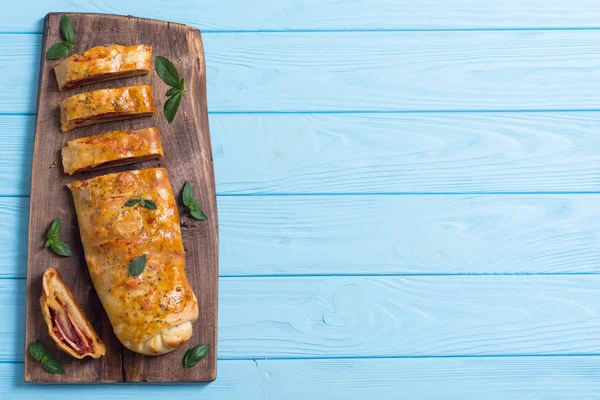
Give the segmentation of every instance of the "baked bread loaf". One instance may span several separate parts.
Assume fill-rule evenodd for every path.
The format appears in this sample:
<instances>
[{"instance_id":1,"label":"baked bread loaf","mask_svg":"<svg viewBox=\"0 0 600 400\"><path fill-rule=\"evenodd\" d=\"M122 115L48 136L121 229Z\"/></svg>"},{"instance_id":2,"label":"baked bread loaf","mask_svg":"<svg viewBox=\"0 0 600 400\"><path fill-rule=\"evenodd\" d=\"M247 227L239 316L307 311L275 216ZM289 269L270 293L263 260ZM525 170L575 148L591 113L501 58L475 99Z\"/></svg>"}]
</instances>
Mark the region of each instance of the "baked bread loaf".
<instances>
[{"instance_id":1,"label":"baked bread loaf","mask_svg":"<svg viewBox=\"0 0 600 400\"><path fill-rule=\"evenodd\" d=\"M160 355L174 350L191 338L192 324L198 317L197 299L185 274L185 258L177 206L166 169L155 168L110 174L83 181L76 181L68 185L73 195L81 237L89 270L94 286L111 322L114 332L123 345L133 351L148 355ZM132 273L130 262L145 256L146 261L140 274ZM149 208L148 201L155 205Z\"/></svg>"}]
</instances>

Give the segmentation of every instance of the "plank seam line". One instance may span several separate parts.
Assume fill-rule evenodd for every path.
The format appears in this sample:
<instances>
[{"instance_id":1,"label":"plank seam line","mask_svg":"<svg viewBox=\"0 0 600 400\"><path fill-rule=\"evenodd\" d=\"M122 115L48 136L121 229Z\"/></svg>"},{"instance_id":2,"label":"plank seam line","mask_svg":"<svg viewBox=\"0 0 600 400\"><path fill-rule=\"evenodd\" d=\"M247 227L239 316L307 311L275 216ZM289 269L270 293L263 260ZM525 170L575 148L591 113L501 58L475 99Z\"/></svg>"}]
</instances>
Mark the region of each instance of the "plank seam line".
<instances>
[{"instance_id":1,"label":"plank seam line","mask_svg":"<svg viewBox=\"0 0 600 400\"><path fill-rule=\"evenodd\" d=\"M302 274L251 274L247 275L231 274L218 275L219 279L233 279L248 278L252 279L265 278L334 278L338 277L357 278L363 277L370 278L383 278L388 277L392 278L396 277L400 278L421 277L427 278L446 277L520 277L555 276L559 277L564 276L596 276L600 275L600 271L595 272L510 272L472 273L383 273L379 274L375 273L352 273L344 274L340 273ZM0 276L0 281L5 280L5 281L12 280L18 281L27 280L26 276Z\"/></svg>"},{"instance_id":2,"label":"plank seam line","mask_svg":"<svg viewBox=\"0 0 600 400\"><path fill-rule=\"evenodd\" d=\"M309 361L332 360L368 360L421 359L479 359L483 358L488 359L501 358L505 359L516 358L557 358L590 357L600 357L599 353L586 353L578 354L508 354L486 355L454 355L420 356L325 356L321 357L317 356L299 357L218 357L218 361ZM23 360L0 360L0 364L24 364Z\"/></svg>"},{"instance_id":3,"label":"plank seam line","mask_svg":"<svg viewBox=\"0 0 600 400\"><path fill-rule=\"evenodd\" d=\"M231 111L208 111L208 114L219 115L254 114L259 115L263 114L282 115L293 115L298 114L302 115L327 114L420 114L444 114L465 113L470 114L493 113L566 113L571 112L575 113L590 112L600 112L599 108L549 109L526 109L445 109L423 110L380 110L376 109L358 110L278 110L253 110Z\"/></svg>"},{"instance_id":4,"label":"plank seam line","mask_svg":"<svg viewBox=\"0 0 600 400\"><path fill-rule=\"evenodd\" d=\"M280 110L253 110L231 111L208 111L208 115L317 115L321 114L328 115L348 114L351 115L374 114L487 114L492 114L529 113L533 114L544 113L593 113L600 112L600 109L592 108L586 108L578 109L487 109L475 110L463 109L415 110L318 110L290 111ZM21 116L36 116L36 113L26 112L0 112L0 117Z\"/></svg>"},{"instance_id":5,"label":"plank seam line","mask_svg":"<svg viewBox=\"0 0 600 400\"><path fill-rule=\"evenodd\" d=\"M348 196L416 196L463 195L467 196L476 195L593 195L600 194L600 191L489 191L487 192L483 191L445 192L442 191L438 192L343 192L321 193L317 192L309 193L217 193L216 197L305 197Z\"/></svg>"},{"instance_id":6,"label":"plank seam line","mask_svg":"<svg viewBox=\"0 0 600 400\"><path fill-rule=\"evenodd\" d=\"M577 195L599 195L600 191L517 191L511 192L507 191L489 192L478 192L473 192L357 192L309 193L217 193L216 197L226 198L233 197L247 198L258 197L338 197L343 196L347 197L386 196L473 196L529 196L534 195L538 196ZM0 199L21 198L30 198L30 194L0 194Z\"/></svg>"},{"instance_id":7,"label":"plank seam line","mask_svg":"<svg viewBox=\"0 0 600 400\"><path fill-rule=\"evenodd\" d=\"M480 27L458 28L420 28L416 27L410 28L336 28L328 29L324 28L318 29L303 28L293 29L205 29L193 24L187 24L200 29L201 33L209 35L216 34L249 34L272 33L292 34L303 33L345 33L349 34L358 33L380 33L443 32L502 32L553 31L596 31L600 30L600 26L577 26L555 27L550 26L528 27ZM42 31L18 31L2 30L0 35L42 35Z\"/></svg>"}]
</instances>

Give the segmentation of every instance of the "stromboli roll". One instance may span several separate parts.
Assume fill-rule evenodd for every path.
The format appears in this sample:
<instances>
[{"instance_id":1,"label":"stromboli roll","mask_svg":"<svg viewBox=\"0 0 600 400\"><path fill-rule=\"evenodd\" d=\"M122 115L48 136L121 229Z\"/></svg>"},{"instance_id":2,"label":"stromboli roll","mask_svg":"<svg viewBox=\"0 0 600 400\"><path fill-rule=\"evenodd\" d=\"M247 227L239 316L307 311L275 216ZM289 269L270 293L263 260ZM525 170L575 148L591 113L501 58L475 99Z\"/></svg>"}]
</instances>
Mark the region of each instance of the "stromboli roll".
<instances>
[{"instance_id":1,"label":"stromboli roll","mask_svg":"<svg viewBox=\"0 0 600 400\"><path fill-rule=\"evenodd\" d=\"M80 138L69 141L62 149L62 157L64 172L70 175L80 172L88 171L128 164L162 157L164 153L158 128L145 128L136 130L117 130L108 132L104 134Z\"/></svg>"},{"instance_id":2,"label":"stromboli roll","mask_svg":"<svg viewBox=\"0 0 600 400\"><path fill-rule=\"evenodd\" d=\"M176 201L172 192L167 172L164 168L155 168L104 175L84 181L76 181L68 185L73 195L85 256L94 286L105 309L118 339L128 348L139 353L149 355L160 355L174 350L189 339L192 334L192 324L198 317L197 300L185 274L185 256ZM128 271L131 260L146 255L145 268L139 276L130 276ZM145 208L139 203L132 206L124 205L129 199L142 199L154 201L156 209Z\"/></svg>"},{"instance_id":3,"label":"stromboli roll","mask_svg":"<svg viewBox=\"0 0 600 400\"><path fill-rule=\"evenodd\" d=\"M63 133L76 128L99 123L150 116L156 112L152 89L149 85L139 85L137 86L123 87L111 89L101 89L68 97L60 103L61 118L61 129Z\"/></svg>"},{"instance_id":4,"label":"stromboli roll","mask_svg":"<svg viewBox=\"0 0 600 400\"><path fill-rule=\"evenodd\" d=\"M75 54L65 59L55 66L54 69L60 91L88 84L110 80L135 76L149 73L151 69L152 53L152 46L148 45L123 46L116 44L94 47L81 54Z\"/></svg>"}]
</instances>

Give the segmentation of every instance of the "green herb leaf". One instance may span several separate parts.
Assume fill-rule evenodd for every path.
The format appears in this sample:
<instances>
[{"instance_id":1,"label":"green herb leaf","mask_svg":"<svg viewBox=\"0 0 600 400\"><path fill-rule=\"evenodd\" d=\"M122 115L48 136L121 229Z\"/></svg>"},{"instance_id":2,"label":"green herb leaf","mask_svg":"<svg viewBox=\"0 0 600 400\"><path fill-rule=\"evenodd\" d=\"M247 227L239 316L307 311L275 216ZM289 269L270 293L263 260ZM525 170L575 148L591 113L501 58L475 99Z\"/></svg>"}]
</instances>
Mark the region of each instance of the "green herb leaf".
<instances>
[{"instance_id":1,"label":"green herb leaf","mask_svg":"<svg viewBox=\"0 0 600 400\"><path fill-rule=\"evenodd\" d=\"M52 46L47 50L45 58L48 60L55 60L65 57L71 49L66 43L62 42L58 43L57 43Z\"/></svg>"},{"instance_id":2,"label":"green herb leaf","mask_svg":"<svg viewBox=\"0 0 600 400\"><path fill-rule=\"evenodd\" d=\"M57 238L58 239L52 240L50 242L50 246L49 246L57 255L68 257L72 255L70 248L68 245Z\"/></svg>"},{"instance_id":3,"label":"green herb leaf","mask_svg":"<svg viewBox=\"0 0 600 400\"><path fill-rule=\"evenodd\" d=\"M145 268L146 260L146 256L145 254L141 256L136 258L135 258L131 261L129 265L128 272L130 276L137 276L141 275Z\"/></svg>"},{"instance_id":4,"label":"green herb leaf","mask_svg":"<svg viewBox=\"0 0 600 400\"><path fill-rule=\"evenodd\" d=\"M64 374L65 372L63 367L61 363L52 357L52 356L44 347L40 342L31 342L28 347L29 347L29 352L34 359L42 364L45 370L50 373L55 374Z\"/></svg>"},{"instance_id":5,"label":"green herb leaf","mask_svg":"<svg viewBox=\"0 0 600 400\"><path fill-rule=\"evenodd\" d=\"M71 256L71 251L68 245L60 240L58 237L61 229L61 222L59 218L56 218L52 223L46 234L47 240L45 243L45 247L48 247L52 250L57 254L63 256Z\"/></svg>"},{"instance_id":6,"label":"green herb leaf","mask_svg":"<svg viewBox=\"0 0 600 400\"><path fill-rule=\"evenodd\" d=\"M179 107L181 100L182 95L181 92L177 92L176 94L171 97L165 102L163 111L166 118L169 123L172 122Z\"/></svg>"},{"instance_id":7,"label":"green herb leaf","mask_svg":"<svg viewBox=\"0 0 600 400\"><path fill-rule=\"evenodd\" d=\"M155 61L155 68L161 79L171 87L166 93L168 98L164 105L163 110L165 117L170 124L173 120L180 105L182 95L186 90L183 77L180 79L177 71L174 65L167 58L160 56L156 56Z\"/></svg>"},{"instance_id":8,"label":"green herb leaf","mask_svg":"<svg viewBox=\"0 0 600 400\"><path fill-rule=\"evenodd\" d=\"M140 199L136 199L134 198L126 201L124 205L127 207L131 207L134 206L140 202Z\"/></svg>"},{"instance_id":9,"label":"green herb leaf","mask_svg":"<svg viewBox=\"0 0 600 400\"><path fill-rule=\"evenodd\" d=\"M47 237L49 240L56 239L61 229L61 222L59 218L56 218L52 223L48 231L47 232Z\"/></svg>"},{"instance_id":10,"label":"green herb leaf","mask_svg":"<svg viewBox=\"0 0 600 400\"><path fill-rule=\"evenodd\" d=\"M157 208L156 204L154 201L150 200L142 200L143 202L142 207L144 207L151 210L156 210Z\"/></svg>"},{"instance_id":11,"label":"green herb leaf","mask_svg":"<svg viewBox=\"0 0 600 400\"><path fill-rule=\"evenodd\" d=\"M168 85L174 87L178 87L180 79L177 71L171 61L164 57L160 56L156 56L155 61L155 68L158 74L163 81Z\"/></svg>"},{"instance_id":12,"label":"green herb leaf","mask_svg":"<svg viewBox=\"0 0 600 400\"><path fill-rule=\"evenodd\" d=\"M182 194L182 198L183 202L186 207L192 207L194 204L194 194L192 186L190 182L186 181L183 187Z\"/></svg>"},{"instance_id":13,"label":"green herb leaf","mask_svg":"<svg viewBox=\"0 0 600 400\"><path fill-rule=\"evenodd\" d=\"M166 92L166 96L171 96L181 92L181 90L177 87L172 87Z\"/></svg>"},{"instance_id":14,"label":"green herb leaf","mask_svg":"<svg viewBox=\"0 0 600 400\"><path fill-rule=\"evenodd\" d=\"M208 353L210 348L210 344L201 344L191 348L187 350L184 356L183 361L184 368L190 368L196 365L200 361L205 358Z\"/></svg>"},{"instance_id":15,"label":"green herb leaf","mask_svg":"<svg viewBox=\"0 0 600 400\"><path fill-rule=\"evenodd\" d=\"M156 210L157 208L156 204L154 201L146 199L140 198L133 198L126 201L125 204L126 207L131 207L137 205L138 203L143 207L152 210Z\"/></svg>"},{"instance_id":16,"label":"green herb leaf","mask_svg":"<svg viewBox=\"0 0 600 400\"><path fill-rule=\"evenodd\" d=\"M46 360L50 357L48 353L42 344L38 341L34 342L31 342L28 347L30 355L37 361L40 362L48 361Z\"/></svg>"},{"instance_id":17,"label":"green herb leaf","mask_svg":"<svg viewBox=\"0 0 600 400\"><path fill-rule=\"evenodd\" d=\"M193 189L191 183L186 181L183 187L182 192L182 199L184 204L188 209L189 212L192 217L198 220L207 220L207 216L205 215L201 209L201 203L194 200L194 194Z\"/></svg>"},{"instance_id":18,"label":"green herb leaf","mask_svg":"<svg viewBox=\"0 0 600 400\"><path fill-rule=\"evenodd\" d=\"M63 367L61 363L57 360L53 358L49 358L43 365L44 369L48 372L52 374L64 374L65 372Z\"/></svg>"},{"instance_id":19,"label":"green herb leaf","mask_svg":"<svg viewBox=\"0 0 600 400\"><path fill-rule=\"evenodd\" d=\"M74 41L74 34L73 27L70 20L67 15L62 15L60 19L60 30L66 43L64 44L68 44L72 45Z\"/></svg>"},{"instance_id":20,"label":"green herb leaf","mask_svg":"<svg viewBox=\"0 0 600 400\"><path fill-rule=\"evenodd\" d=\"M200 206L191 208L189 209L191 216L197 220L202 220L200 221L207 220L207 217L199 207Z\"/></svg>"}]
</instances>

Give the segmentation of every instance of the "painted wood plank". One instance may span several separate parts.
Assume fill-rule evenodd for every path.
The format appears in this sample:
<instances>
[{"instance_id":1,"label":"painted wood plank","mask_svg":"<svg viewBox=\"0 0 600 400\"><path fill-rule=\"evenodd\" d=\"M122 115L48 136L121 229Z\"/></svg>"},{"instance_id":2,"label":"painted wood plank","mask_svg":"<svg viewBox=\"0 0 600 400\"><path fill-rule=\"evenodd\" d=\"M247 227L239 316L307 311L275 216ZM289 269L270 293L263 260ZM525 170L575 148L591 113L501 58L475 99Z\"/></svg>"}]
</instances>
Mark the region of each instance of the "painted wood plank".
<instances>
[{"instance_id":1,"label":"painted wood plank","mask_svg":"<svg viewBox=\"0 0 600 400\"><path fill-rule=\"evenodd\" d=\"M2 86L2 91L11 91L12 95L5 94L5 97L0 93L0 113L35 113L37 101L37 91L39 79L40 55L42 34L37 35L0 35L0 72L4 77L0 86Z\"/></svg>"},{"instance_id":2,"label":"painted wood plank","mask_svg":"<svg viewBox=\"0 0 600 400\"><path fill-rule=\"evenodd\" d=\"M4 279L0 281L0 311L3 323L0 326L0 366L2 362L23 361L24 353L25 339L25 280L20 279L18 280ZM22 369L23 365L19 367Z\"/></svg>"},{"instance_id":3,"label":"painted wood plank","mask_svg":"<svg viewBox=\"0 0 600 400\"><path fill-rule=\"evenodd\" d=\"M207 68L208 102L210 112L282 111L291 112L314 111L385 111L599 109L600 93L595 88L600 81L600 30L569 31L393 32L377 32L204 34ZM0 84L0 113L34 113L35 80L38 70L40 35L0 35L0 63L5 74Z\"/></svg>"},{"instance_id":4,"label":"painted wood plank","mask_svg":"<svg viewBox=\"0 0 600 400\"><path fill-rule=\"evenodd\" d=\"M218 194L328 193L469 192L598 191L600 170L600 112L579 112L575 113L498 113L382 114L210 114L211 135ZM0 116L0 140L4 145L0 168L0 195L28 195L29 187L34 116Z\"/></svg>"},{"instance_id":5,"label":"painted wood plank","mask_svg":"<svg viewBox=\"0 0 600 400\"><path fill-rule=\"evenodd\" d=\"M0 198L0 279L16 278L25 278L27 271L27 245L29 214L29 198L5 198Z\"/></svg>"},{"instance_id":6,"label":"painted wood plank","mask_svg":"<svg viewBox=\"0 0 600 400\"><path fill-rule=\"evenodd\" d=\"M471 274L600 273L600 248L596 245L600 240L600 195L569 195L475 196L438 195L434 196L332 196L218 197L220 227L220 276L345 274ZM0 198L0 278L25 277L28 204L28 198Z\"/></svg>"},{"instance_id":7,"label":"painted wood plank","mask_svg":"<svg viewBox=\"0 0 600 400\"><path fill-rule=\"evenodd\" d=\"M173 385L146 383L142 384L122 384L86 385L78 384L32 385L24 385L23 364L0 364L0 398L8 400L18 398L25 400L43 397L48 400L54 399L61 400L74 396L92 400L101 399L110 399L133 400L138 398L164 400L167 396L176 394L178 398L201 399L205 400L216 399L222 400L243 398L249 400L268 399L262 396L261 378L268 373L259 370L253 362L249 361L237 361L219 362L218 368L219 372L218 380L210 383L180 383Z\"/></svg>"},{"instance_id":8,"label":"painted wood plank","mask_svg":"<svg viewBox=\"0 0 600 400\"><path fill-rule=\"evenodd\" d=\"M257 358L370 357L441 356L598 354L600 343L600 321L597 317L600 299L600 275L572 275L568 276L453 276L409 277L333 277L221 278L219 288L219 357L224 359ZM7 339L0 346L0 360L23 360L23 280L0 280L1 310L7 321L0 326L0 338Z\"/></svg>"},{"instance_id":9,"label":"painted wood plank","mask_svg":"<svg viewBox=\"0 0 600 400\"><path fill-rule=\"evenodd\" d=\"M211 115L210 119L218 193L390 193L403 192L600 191L600 112L585 113L499 113L377 114Z\"/></svg>"},{"instance_id":10,"label":"painted wood plank","mask_svg":"<svg viewBox=\"0 0 600 400\"><path fill-rule=\"evenodd\" d=\"M31 116L13 116L0 116L0 140L2 143L2 151L0 159L0 196L18 196L29 195L30 191L30 184L33 148L33 139L35 128L35 117Z\"/></svg>"},{"instance_id":11,"label":"painted wood plank","mask_svg":"<svg viewBox=\"0 0 600 400\"><path fill-rule=\"evenodd\" d=\"M599 23L596 17L600 11L600 5L594 0L555 0L550 4L534 0L506 0L494 3L484 0L428 0L424 1L398 0L348 0L341 3L335 0L306 0L301 3L293 0L266 0L251 2L239 0L228 1L226 6L221 2L205 0L173 0L168 8L159 0L129 0L125 3L82 0L75 2L64 0L54 0L51 4L43 0L31 0L26 6L13 9L9 18L3 18L0 24L0 31L41 32L41 20L46 13L55 11L82 12L99 12L125 14L184 23L194 25L203 30L241 30L356 29L455 29L531 27L598 27Z\"/></svg>"},{"instance_id":12,"label":"painted wood plank","mask_svg":"<svg viewBox=\"0 0 600 400\"><path fill-rule=\"evenodd\" d=\"M516 398L525 400L548 399L565 399L596 400L600 395L600 385L597 375L600 364L600 357L511 357L507 358L392 359L274 360L222 360L218 362L219 376L215 382L206 385L186 384L171 386L152 384L102 385L50 385L35 387L23 385L22 364L0 364L0 397L6 398L59 400L83 396L90 400L116 399L127 400L142 398L149 400L161 400L173 395L182 398L249 400L282 399L296 400L315 399L363 400L367 398L386 399L401 398L407 400L460 400L467 399L510 400Z\"/></svg>"}]
</instances>

